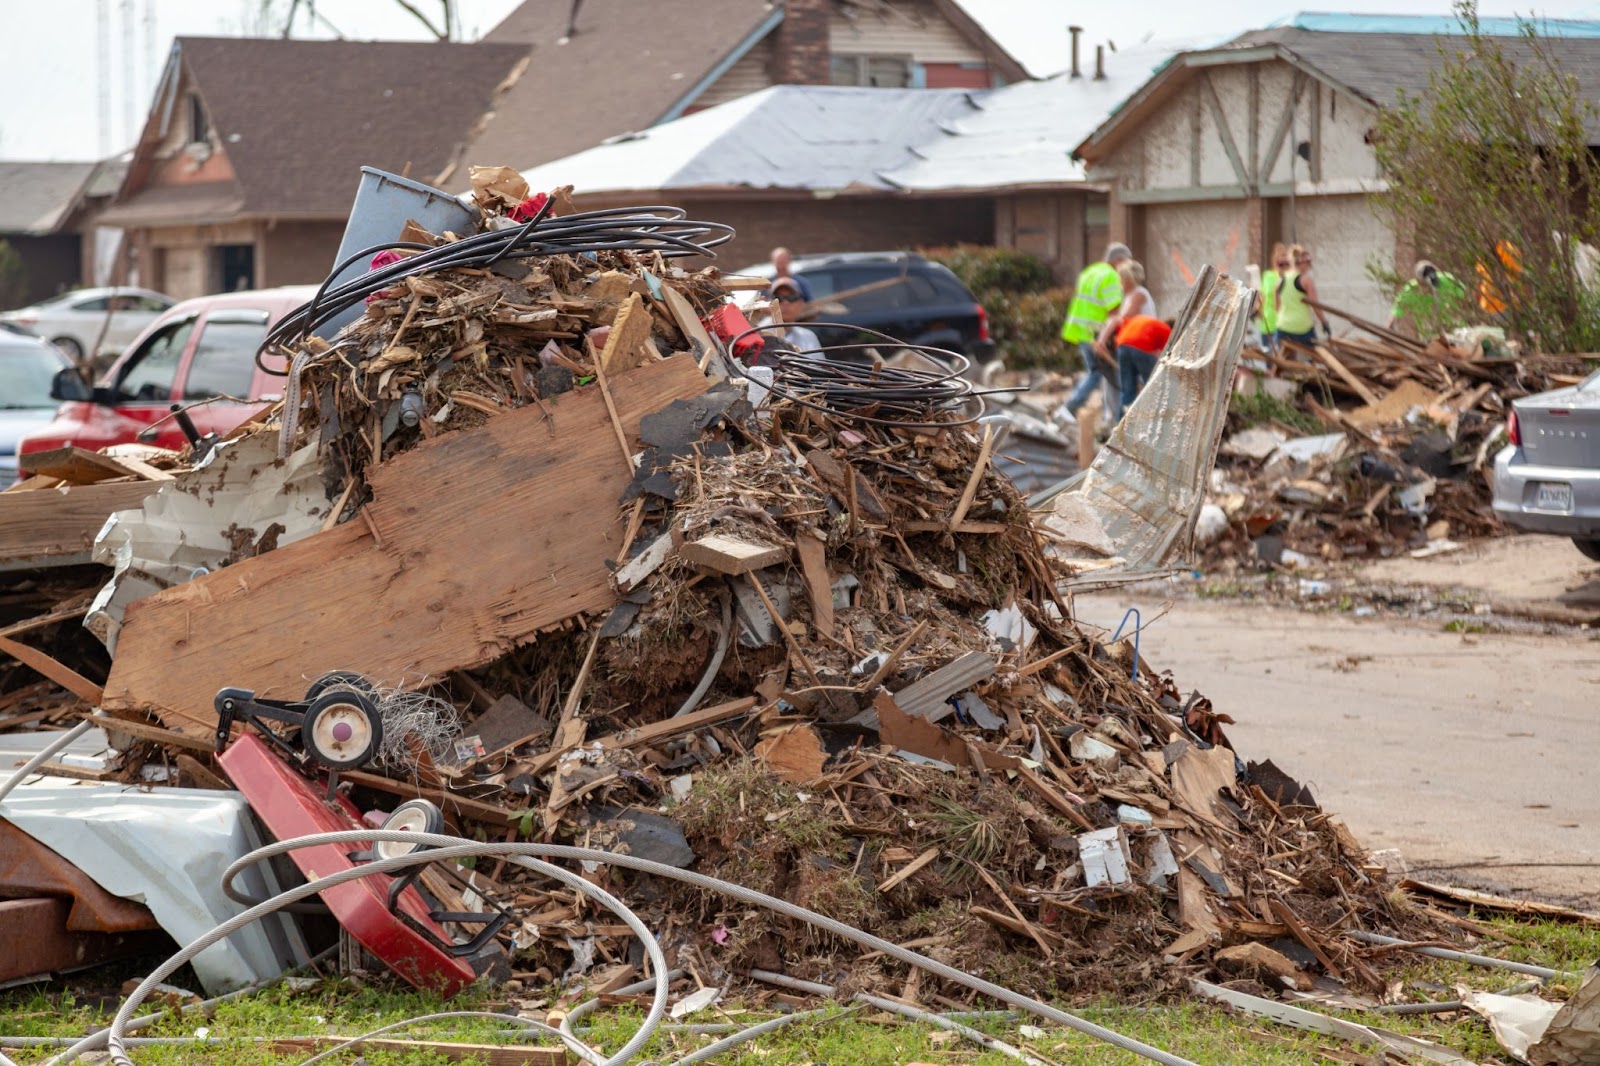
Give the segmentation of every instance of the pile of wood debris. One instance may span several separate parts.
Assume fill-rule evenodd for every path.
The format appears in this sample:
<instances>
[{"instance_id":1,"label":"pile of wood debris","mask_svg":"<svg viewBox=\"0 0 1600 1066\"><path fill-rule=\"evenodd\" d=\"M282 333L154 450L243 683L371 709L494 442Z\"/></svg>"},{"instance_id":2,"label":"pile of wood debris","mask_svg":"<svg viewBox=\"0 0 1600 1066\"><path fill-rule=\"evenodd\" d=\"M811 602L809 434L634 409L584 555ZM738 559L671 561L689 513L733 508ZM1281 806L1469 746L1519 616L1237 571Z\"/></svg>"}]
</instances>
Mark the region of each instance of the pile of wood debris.
<instances>
[{"instance_id":1,"label":"pile of wood debris","mask_svg":"<svg viewBox=\"0 0 1600 1066\"><path fill-rule=\"evenodd\" d=\"M1156 995L1201 972L1307 989L1318 974L1381 989L1369 948L1338 935L1340 928L1416 929L1418 916L1393 912L1382 871L1304 789L1270 764L1236 757L1212 706L1139 660L1133 638L1111 642L1078 626L1057 589L1062 570L1015 486L993 467L990 440L953 410L926 412L919 430L863 418L875 409L843 389L809 405L752 386L729 364L713 327L727 291L715 271L685 272L653 251L617 250L414 276L377 297L331 345L312 339L291 352L305 408L241 430L224 449L263 439L318 456L327 494L305 523L268 537L250 528L251 551L126 605L104 687L65 685L120 719L110 729L137 740L118 774L136 780L142 760L182 752L194 784L214 783L212 696L225 685L292 700L327 670L355 670L383 686L428 691L457 707L466 724L447 746L415 746L407 769L341 775L369 811L418 795L435 800L459 829L615 848L697 869L780 895L1030 993ZM655 926L680 962L704 973L770 969L847 986L902 981L901 996L935 1003L945 994L783 920L613 871L599 875ZM638 976L625 927L603 924L573 895L500 867L472 872L474 888L516 905L521 920L504 932L521 974L540 980L585 971L602 992ZM59 683L77 674L39 649L33 662ZM200 491L206 469L182 473L160 492ZM265 462L253 474L268 490L281 463Z\"/></svg>"},{"instance_id":2,"label":"pile of wood debris","mask_svg":"<svg viewBox=\"0 0 1600 1066\"><path fill-rule=\"evenodd\" d=\"M1254 395L1236 398L1209 501L1220 510L1205 557L1215 569L1241 565L1303 566L1343 559L1451 551L1460 540L1502 532L1491 508L1493 456L1506 442L1504 424L1513 399L1576 382L1588 371L1581 357L1525 354L1437 337L1423 342L1356 319L1367 338L1353 333L1309 346L1288 342L1281 353L1266 356L1273 373L1248 385Z\"/></svg>"}]
</instances>

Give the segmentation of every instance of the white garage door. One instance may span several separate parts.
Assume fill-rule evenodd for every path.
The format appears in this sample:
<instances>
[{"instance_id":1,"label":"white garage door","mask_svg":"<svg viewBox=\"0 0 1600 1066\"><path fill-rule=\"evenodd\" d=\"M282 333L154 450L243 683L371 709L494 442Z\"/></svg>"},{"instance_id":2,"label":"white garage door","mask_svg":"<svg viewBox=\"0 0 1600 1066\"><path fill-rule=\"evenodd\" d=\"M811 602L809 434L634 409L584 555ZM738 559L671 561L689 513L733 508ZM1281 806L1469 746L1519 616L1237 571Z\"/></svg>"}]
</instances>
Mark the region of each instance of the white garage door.
<instances>
[{"instance_id":1,"label":"white garage door","mask_svg":"<svg viewBox=\"0 0 1600 1066\"><path fill-rule=\"evenodd\" d=\"M1376 263L1392 268L1395 243L1389 228L1374 214L1365 195L1297 198L1294 210L1294 222L1299 241L1313 252L1313 275L1323 302L1382 325L1387 324L1391 303L1380 286L1369 275L1369 265ZM1335 318L1329 318L1336 333L1349 327ZM1286 230L1289 220L1287 203L1284 216Z\"/></svg>"},{"instance_id":2,"label":"white garage door","mask_svg":"<svg viewBox=\"0 0 1600 1066\"><path fill-rule=\"evenodd\" d=\"M1133 248L1135 256L1144 263L1150 288L1162 318L1176 317L1203 267L1209 264L1239 280L1246 280L1245 267L1251 261L1245 210L1241 200L1185 204L1149 205L1145 210L1144 236L1149 248Z\"/></svg>"}]
</instances>

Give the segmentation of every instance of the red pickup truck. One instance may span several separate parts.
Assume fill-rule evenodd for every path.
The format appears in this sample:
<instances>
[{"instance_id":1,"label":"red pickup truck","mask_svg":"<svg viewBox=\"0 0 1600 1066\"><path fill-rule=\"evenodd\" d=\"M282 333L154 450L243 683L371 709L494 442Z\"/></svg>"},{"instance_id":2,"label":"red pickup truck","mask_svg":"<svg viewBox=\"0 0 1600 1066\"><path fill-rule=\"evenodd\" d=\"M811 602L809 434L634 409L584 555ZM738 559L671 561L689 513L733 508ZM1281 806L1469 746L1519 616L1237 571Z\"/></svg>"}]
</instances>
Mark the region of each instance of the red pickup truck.
<instances>
[{"instance_id":1,"label":"red pickup truck","mask_svg":"<svg viewBox=\"0 0 1600 1066\"><path fill-rule=\"evenodd\" d=\"M74 368L60 371L52 385L51 398L63 401L52 422L19 442L18 456L69 446L96 449L137 440L141 432L162 421L144 442L176 450L187 444L182 427L170 415L172 405L232 396L191 408L189 415L199 432L224 434L281 396L284 378L260 371L253 359L270 326L314 295L315 287L297 286L200 297L174 305L141 333L92 389Z\"/></svg>"}]
</instances>

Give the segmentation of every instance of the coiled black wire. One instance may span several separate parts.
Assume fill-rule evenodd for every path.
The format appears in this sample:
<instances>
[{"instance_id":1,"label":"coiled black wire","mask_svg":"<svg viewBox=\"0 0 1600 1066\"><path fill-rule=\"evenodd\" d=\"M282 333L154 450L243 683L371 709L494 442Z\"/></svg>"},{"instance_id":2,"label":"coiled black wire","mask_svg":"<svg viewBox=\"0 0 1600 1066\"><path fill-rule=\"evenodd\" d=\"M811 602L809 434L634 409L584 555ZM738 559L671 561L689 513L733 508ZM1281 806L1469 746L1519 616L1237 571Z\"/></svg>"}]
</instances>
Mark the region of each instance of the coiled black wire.
<instances>
[{"instance_id":1,"label":"coiled black wire","mask_svg":"<svg viewBox=\"0 0 1600 1066\"><path fill-rule=\"evenodd\" d=\"M543 255L592 253L623 250L658 253L669 258L696 255L716 258L713 249L734 237L734 228L723 224L689 219L682 208L659 205L607 209L551 218L549 201L523 225L481 233L441 246L395 241L365 248L337 263L311 300L288 313L270 330L256 356L257 367L274 376L286 376L288 369L278 370L263 364L262 354L297 343L351 307L409 276L462 267L487 267L504 259L520 259ZM419 253L337 284L333 281L345 270L386 250L405 250Z\"/></svg>"},{"instance_id":2,"label":"coiled black wire","mask_svg":"<svg viewBox=\"0 0 1600 1066\"><path fill-rule=\"evenodd\" d=\"M995 393L1027 391L1025 387L982 389L963 376L972 363L964 355L937 347L904 342L865 327L843 323L804 322L805 329L836 329L875 338L799 351L783 350L765 353L760 364L774 368L771 385L750 377L735 359L727 360L735 373L766 388L780 398L823 413L874 424L911 429L929 429L972 424L982 415L982 405L966 417L936 419L935 415L953 413L975 399ZM915 352L952 367L947 373L883 366L879 360L882 349ZM750 328L735 337L727 346L734 351L745 338L763 334L781 334L786 324L768 324ZM769 350L774 338L763 337Z\"/></svg>"}]
</instances>

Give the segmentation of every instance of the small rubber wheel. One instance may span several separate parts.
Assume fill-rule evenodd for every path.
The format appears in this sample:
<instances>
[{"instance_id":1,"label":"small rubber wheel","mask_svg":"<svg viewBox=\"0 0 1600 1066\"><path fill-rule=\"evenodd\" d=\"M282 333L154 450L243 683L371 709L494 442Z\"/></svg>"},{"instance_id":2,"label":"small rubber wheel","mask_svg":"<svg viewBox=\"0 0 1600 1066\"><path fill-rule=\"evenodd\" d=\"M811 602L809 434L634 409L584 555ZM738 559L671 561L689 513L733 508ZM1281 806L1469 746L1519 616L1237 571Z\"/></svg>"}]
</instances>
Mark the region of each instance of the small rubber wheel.
<instances>
[{"instance_id":1,"label":"small rubber wheel","mask_svg":"<svg viewBox=\"0 0 1600 1066\"><path fill-rule=\"evenodd\" d=\"M323 675L314 681L308 689L304 698L307 703L314 701L317 697L334 685L347 686L355 689L369 696L376 696L376 687L362 675L351 671L335 671Z\"/></svg>"},{"instance_id":2,"label":"small rubber wheel","mask_svg":"<svg viewBox=\"0 0 1600 1066\"><path fill-rule=\"evenodd\" d=\"M416 799L402 804L391 813L382 825L383 830L415 833L436 834L442 833L445 828L445 820L441 810L428 799ZM410 854L424 845L418 842L380 841L375 843L373 850L380 860Z\"/></svg>"},{"instance_id":3,"label":"small rubber wheel","mask_svg":"<svg viewBox=\"0 0 1600 1066\"><path fill-rule=\"evenodd\" d=\"M1600 561L1600 539L1572 537L1575 546L1583 555L1592 560Z\"/></svg>"},{"instance_id":4,"label":"small rubber wheel","mask_svg":"<svg viewBox=\"0 0 1600 1066\"><path fill-rule=\"evenodd\" d=\"M340 770L361 766L373 758L381 745L383 730L381 715L368 695L351 686L333 686L311 701L301 729L301 743L314 760L331 769Z\"/></svg>"}]
</instances>

